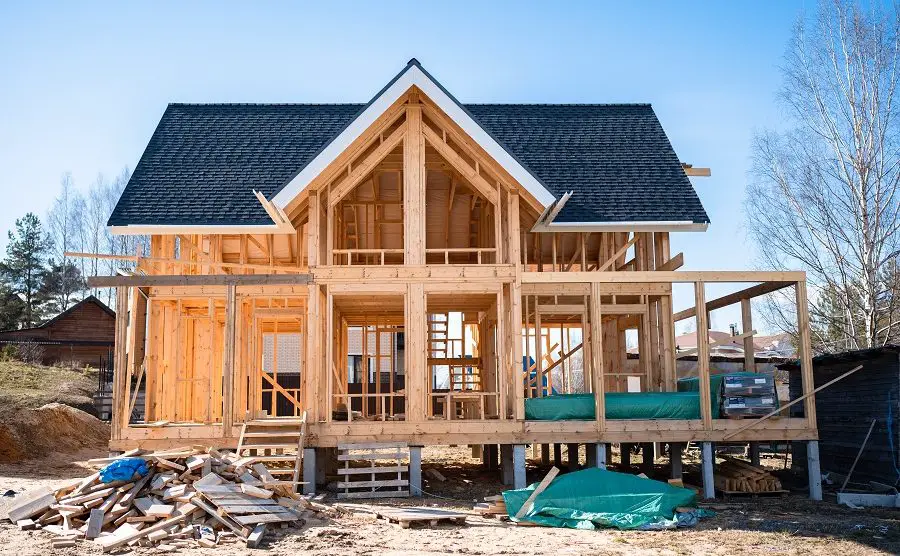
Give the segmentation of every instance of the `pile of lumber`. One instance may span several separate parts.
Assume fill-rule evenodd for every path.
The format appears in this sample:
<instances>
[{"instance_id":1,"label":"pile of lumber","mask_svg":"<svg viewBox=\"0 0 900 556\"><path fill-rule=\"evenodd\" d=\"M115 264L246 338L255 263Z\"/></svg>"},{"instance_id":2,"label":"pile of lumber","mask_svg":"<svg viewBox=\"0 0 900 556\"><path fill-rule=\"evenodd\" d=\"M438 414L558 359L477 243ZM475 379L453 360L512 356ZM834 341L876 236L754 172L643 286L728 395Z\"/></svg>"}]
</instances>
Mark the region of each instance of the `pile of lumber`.
<instances>
[{"instance_id":1,"label":"pile of lumber","mask_svg":"<svg viewBox=\"0 0 900 556\"><path fill-rule=\"evenodd\" d=\"M473 510L483 517L496 517L501 519L508 516L506 505L502 495L486 496L483 503L479 503L474 506Z\"/></svg>"},{"instance_id":2,"label":"pile of lumber","mask_svg":"<svg viewBox=\"0 0 900 556\"><path fill-rule=\"evenodd\" d=\"M92 541L108 552L127 546L152 546L167 552L186 547L212 547L225 542L245 541L250 548L256 546L264 534L267 524L291 523L301 519L305 510L327 508L294 494L294 482L276 480L263 465L231 453L205 448L185 448L150 453L134 450L116 458L90 460L99 468L124 457L143 458L149 470L143 477L136 474L129 480L103 483L99 472L82 479L73 480L58 488L27 492L7 508L7 518L22 529L39 529L55 535L53 547L73 546L78 541Z\"/></svg>"},{"instance_id":3,"label":"pile of lumber","mask_svg":"<svg viewBox=\"0 0 900 556\"><path fill-rule=\"evenodd\" d=\"M728 458L716 467L714 478L716 488L726 494L739 494L784 493L780 481L763 468L755 466L747 462L732 458Z\"/></svg>"}]
</instances>

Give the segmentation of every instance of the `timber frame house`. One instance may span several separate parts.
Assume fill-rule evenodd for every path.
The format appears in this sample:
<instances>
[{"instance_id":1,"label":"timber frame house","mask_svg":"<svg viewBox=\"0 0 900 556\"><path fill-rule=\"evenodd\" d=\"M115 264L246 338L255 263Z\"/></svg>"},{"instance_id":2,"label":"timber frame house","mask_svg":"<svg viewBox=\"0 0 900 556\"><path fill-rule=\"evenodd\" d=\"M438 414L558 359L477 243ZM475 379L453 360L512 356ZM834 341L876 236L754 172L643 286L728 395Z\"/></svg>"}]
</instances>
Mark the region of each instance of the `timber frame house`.
<instances>
[{"instance_id":1,"label":"timber frame house","mask_svg":"<svg viewBox=\"0 0 900 556\"><path fill-rule=\"evenodd\" d=\"M517 483L523 481L525 444L702 443L817 439L814 395L804 399L805 417L769 419L756 425L712 417L709 380L709 311L740 303L746 332L752 330L751 298L785 288L795 289L804 394L813 390L804 272L680 271L684 256L670 253L670 232L705 231L709 220L688 178L709 172L680 163L650 105L462 105L414 60L366 105L169 105L108 223L115 233L151 235L151 252L132 255L134 274L91 278L90 285L118 288L112 451L189 445L236 446L244 421L294 422L307 411L309 450L334 447L340 442L402 441L414 445L446 444L501 445L504 455L515 449ZM699 419L608 419L602 393L627 392L626 333L637 336L641 392L676 392L674 322L694 318L698 332ZM589 420L526 420L526 400L564 393L594 393L594 416ZM695 308L673 313L672 290L678 283L694 289ZM146 423L129 423L136 387L146 389ZM735 283L739 292L707 301L707 283Z\"/></svg>"}]
</instances>

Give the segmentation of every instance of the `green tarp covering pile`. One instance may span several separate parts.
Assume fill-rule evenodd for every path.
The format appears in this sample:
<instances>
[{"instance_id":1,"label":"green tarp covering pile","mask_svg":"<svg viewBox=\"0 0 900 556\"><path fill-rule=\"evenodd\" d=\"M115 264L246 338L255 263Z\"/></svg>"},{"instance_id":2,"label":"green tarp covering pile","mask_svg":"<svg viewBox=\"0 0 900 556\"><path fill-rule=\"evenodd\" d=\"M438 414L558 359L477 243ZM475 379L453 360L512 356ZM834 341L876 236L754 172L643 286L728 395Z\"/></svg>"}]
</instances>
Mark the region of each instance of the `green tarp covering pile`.
<instances>
[{"instance_id":1,"label":"green tarp covering pile","mask_svg":"<svg viewBox=\"0 0 900 556\"><path fill-rule=\"evenodd\" d=\"M605 419L617 420L628 419L700 419L699 392L643 392L641 393L605 393ZM595 419L594 394L565 394L536 398L526 398L525 403L525 419L546 421L565 420L591 420Z\"/></svg>"},{"instance_id":2,"label":"green tarp covering pile","mask_svg":"<svg viewBox=\"0 0 900 556\"><path fill-rule=\"evenodd\" d=\"M548 487L535 498L533 507L520 519L548 526L584 529L593 529L601 527L613 527L621 529L660 529L694 525L698 518L713 515L701 509L683 513L676 513L676 507L696 507L695 493L691 490L646 478L594 468L557 476ZM524 489L505 491L503 495L508 513L514 521L516 515L539 483L535 483Z\"/></svg>"}]
</instances>

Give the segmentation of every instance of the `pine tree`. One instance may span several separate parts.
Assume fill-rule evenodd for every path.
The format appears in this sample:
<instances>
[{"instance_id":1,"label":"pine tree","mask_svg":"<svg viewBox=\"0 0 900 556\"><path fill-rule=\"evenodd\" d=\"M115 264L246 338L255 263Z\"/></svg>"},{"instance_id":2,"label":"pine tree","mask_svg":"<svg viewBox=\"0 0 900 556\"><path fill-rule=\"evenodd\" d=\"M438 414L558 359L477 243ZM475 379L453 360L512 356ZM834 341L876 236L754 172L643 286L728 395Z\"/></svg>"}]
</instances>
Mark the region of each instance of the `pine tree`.
<instances>
[{"instance_id":1,"label":"pine tree","mask_svg":"<svg viewBox=\"0 0 900 556\"><path fill-rule=\"evenodd\" d=\"M76 292L83 292L86 288L86 283L78 267L70 260L66 260L62 263L57 263L51 259L47 270L44 274L39 292L39 301L46 312L56 314L66 310L73 304L78 301Z\"/></svg>"},{"instance_id":2,"label":"pine tree","mask_svg":"<svg viewBox=\"0 0 900 556\"><path fill-rule=\"evenodd\" d=\"M46 257L51 244L38 217L34 213L29 213L17 220L15 226L15 235L11 230L8 234L7 254L0 267L7 286L25 302L20 324L26 327L31 327L40 323L41 315L39 290L46 272Z\"/></svg>"},{"instance_id":3,"label":"pine tree","mask_svg":"<svg viewBox=\"0 0 900 556\"><path fill-rule=\"evenodd\" d=\"M23 319L25 304L19 296L4 283L0 282L0 330L13 330L18 328Z\"/></svg>"}]
</instances>

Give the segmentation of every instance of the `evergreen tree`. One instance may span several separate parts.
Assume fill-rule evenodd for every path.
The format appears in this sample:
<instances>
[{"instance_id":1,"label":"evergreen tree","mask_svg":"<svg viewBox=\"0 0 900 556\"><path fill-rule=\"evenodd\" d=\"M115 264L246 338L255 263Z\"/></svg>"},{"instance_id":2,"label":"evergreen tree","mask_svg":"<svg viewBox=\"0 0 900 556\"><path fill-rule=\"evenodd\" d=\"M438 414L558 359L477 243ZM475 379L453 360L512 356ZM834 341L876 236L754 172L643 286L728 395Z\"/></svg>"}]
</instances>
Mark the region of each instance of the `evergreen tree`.
<instances>
[{"instance_id":1,"label":"evergreen tree","mask_svg":"<svg viewBox=\"0 0 900 556\"><path fill-rule=\"evenodd\" d=\"M39 292L46 270L46 257L51 245L38 217L32 213L28 213L22 218L16 220L14 233L10 230L6 257L0 267L7 286L13 293L18 295L24 303L21 319L22 326L29 327L37 325L41 321L40 299Z\"/></svg>"},{"instance_id":2,"label":"evergreen tree","mask_svg":"<svg viewBox=\"0 0 900 556\"><path fill-rule=\"evenodd\" d=\"M0 282L0 330L10 330L17 329L23 318L25 304L19 296L10 288L4 283Z\"/></svg>"},{"instance_id":3,"label":"evergreen tree","mask_svg":"<svg viewBox=\"0 0 900 556\"><path fill-rule=\"evenodd\" d=\"M61 263L57 263L51 259L48 270L44 273L39 293L39 300L45 313L56 314L66 310L78 300L75 298L76 292L83 292L87 286L79 268L70 260L65 260Z\"/></svg>"}]
</instances>

